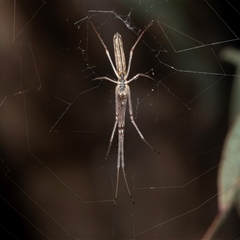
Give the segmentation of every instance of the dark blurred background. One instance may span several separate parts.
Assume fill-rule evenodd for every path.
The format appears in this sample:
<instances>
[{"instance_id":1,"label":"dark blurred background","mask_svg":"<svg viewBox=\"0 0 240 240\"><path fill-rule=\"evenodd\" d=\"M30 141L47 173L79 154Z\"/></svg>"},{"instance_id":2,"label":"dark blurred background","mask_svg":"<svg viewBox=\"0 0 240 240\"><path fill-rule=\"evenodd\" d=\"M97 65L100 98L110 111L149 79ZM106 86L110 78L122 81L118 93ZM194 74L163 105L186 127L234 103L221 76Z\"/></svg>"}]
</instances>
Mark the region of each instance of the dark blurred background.
<instances>
[{"instance_id":1,"label":"dark blurred background","mask_svg":"<svg viewBox=\"0 0 240 240\"><path fill-rule=\"evenodd\" d=\"M221 60L219 55L224 46L239 47L238 35L239 9L229 1L85 1L10 1L0 2L0 134L1 189L0 202L1 212L0 235L5 239L133 239L201 239L217 213L217 172L224 139L228 129L229 99L235 68ZM154 25L146 32L134 51L129 78L140 72L152 76L156 81L142 78L130 84L134 113L137 125L148 142L159 151L159 155L152 151L140 138L130 121L127 109L125 140L125 161L127 177L136 206L131 203L121 174L117 206L113 208L113 196L115 187L117 152L117 132L107 161L104 160L115 119L115 84L105 81L91 81L94 77L105 76L116 79L103 47L89 23L93 22L113 57L112 37L116 31L122 34L127 62L129 52L139 33L151 20L155 20ZM237 239L240 235L238 214L233 210L218 234L220 239Z\"/></svg>"}]
</instances>

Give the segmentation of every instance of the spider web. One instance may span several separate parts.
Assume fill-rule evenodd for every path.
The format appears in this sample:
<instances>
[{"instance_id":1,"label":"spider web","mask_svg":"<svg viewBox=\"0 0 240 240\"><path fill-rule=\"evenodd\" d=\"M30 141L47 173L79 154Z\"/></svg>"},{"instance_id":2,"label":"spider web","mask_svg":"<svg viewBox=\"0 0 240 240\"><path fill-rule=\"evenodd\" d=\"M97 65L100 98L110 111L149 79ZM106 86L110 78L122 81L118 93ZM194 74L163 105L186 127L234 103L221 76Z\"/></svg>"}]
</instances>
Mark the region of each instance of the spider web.
<instances>
[{"instance_id":1,"label":"spider web","mask_svg":"<svg viewBox=\"0 0 240 240\"><path fill-rule=\"evenodd\" d=\"M217 212L217 191L216 180L222 146L227 129L228 109L231 82L234 76L234 68L221 60L220 53L225 46L239 46L239 31L236 24L239 20L239 9L233 1L74 1L0 1L1 54L0 61L1 86L0 90L1 168L1 236L10 239L201 239ZM134 51L129 79L137 73L147 74L156 80L141 78L130 83L135 120L145 139L161 153L157 155L142 141L130 121L127 108L124 149L127 178L135 203L131 203L121 174L117 203L114 209L113 202L116 178L117 138L116 134L108 159L104 160L115 118L115 85L107 81L91 81L94 77L105 76L116 79L104 49L89 22L93 23L103 39L113 60L112 36L118 31L122 35L126 59L138 35L152 19L156 23L148 29ZM239 221L233 212L228 223L218 237L236 239L240 237L239 229L235 227Z\"/></svg>"}]
</instances>

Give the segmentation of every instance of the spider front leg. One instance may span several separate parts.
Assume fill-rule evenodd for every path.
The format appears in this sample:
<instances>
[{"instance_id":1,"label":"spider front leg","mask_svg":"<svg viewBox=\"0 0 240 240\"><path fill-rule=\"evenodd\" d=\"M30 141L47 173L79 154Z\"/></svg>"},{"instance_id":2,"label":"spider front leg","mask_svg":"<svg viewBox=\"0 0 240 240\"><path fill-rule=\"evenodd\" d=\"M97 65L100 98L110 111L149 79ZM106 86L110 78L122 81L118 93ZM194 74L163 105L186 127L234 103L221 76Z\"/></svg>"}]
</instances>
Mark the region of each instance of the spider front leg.
<instances>
[{"instance_id":1,"label":"spider front leg","mask_svg":"<svg viewBox=\"0 0 240 240\"><path fill-rule=\"evenodd\" d=\"M105 52L108 58L114 72L117 77L119 78L118 72L117 72L112 60L107 47L106 46L104 42L100 36L100 35L97 31L95 27L91 21L90 22L90 23L92 26L99 39L103 46L105 50ZM108 79L105 77L106 80L110 80Z\"/></svg>"},{"instance_id":2,"label":"spider front leg","mask_svg":"<svg viewBox=\"0 0 240 240\"><path fill-rule=\"evenodd\" d=\"M105 76L101 77L97 77L93 79L92 80L92 81L99 80L107 80L116 84L118 84L118 82L112 79Z\"/></svg>"},{"instance_id":3,"label":"spider front leg","mask_svg":"<svg viewBox=\"0 0 240 240\"><path fill-rule=\"evenodd\" d=\"M154 22L154 20L152 20L148 25L141 33L135 43L132 47L129 53L129 57L128 68L126 75L126 79L128 77L130 70L132 60L133 54L133 52L137 44L142 37L145 32L146 32L149 27L151 27Z\"/></svg>"}]
</instances>

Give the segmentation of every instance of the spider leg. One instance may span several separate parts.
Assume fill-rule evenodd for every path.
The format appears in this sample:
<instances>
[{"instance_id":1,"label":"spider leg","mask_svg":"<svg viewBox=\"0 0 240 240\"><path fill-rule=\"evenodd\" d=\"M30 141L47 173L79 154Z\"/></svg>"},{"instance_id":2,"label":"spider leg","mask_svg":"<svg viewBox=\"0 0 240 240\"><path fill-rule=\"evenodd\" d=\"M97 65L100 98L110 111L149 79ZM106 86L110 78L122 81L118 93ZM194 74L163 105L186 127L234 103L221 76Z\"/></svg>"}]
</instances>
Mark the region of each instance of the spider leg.
<instances>
[{"instance_id":1,"label":"spider leg","mask_svg":"<svg viewBox=\"0 0 240 240\"><path fill-rule=\"evenodd\" d=\"M137 131L140 137L153 151L158 153L159 154L161 153L159 152L150 145L145 139L138 127L134 120L132 106L131 98L130 87L128 93L129 109L130 119L132 123Z\"/></svg>"},{"instance_id":2,"label":"spider leg","mask_svg":"<svg viewBox=\"0 0 240 240\"><path fill-rule=\"evenodd\" d=\"M106 154L105 159L106 160L109 154L111 146L113 141L114 135L118 121L116 119L113 129L109 143L108 149Z\"/></svg>"},{"instance_id":3,"label":"spider leg","mask_svg":"<svg viewBox=\"0 0 240 240\"><path fill-rule=\"evenodd\" d=\"M116 186L114 200L114 208L116 205L117 195L118 191L119 179L119 174L120 164L119 165L119 167L117 167L117 173ZM118 159L119 162L120 163L120 159Z\"/></svg>"},{"instance_id":4,"label":"spider leg","mask_svg":"<svg viewBox=\"0 0 240 240\"><path fill-rule=\"evenodd\" d=\"M129 187L127 182L126 175L124 167L122 167L123 176L124 178L125 184L127 188L128 193L131 199L133 204L134 204L134 201L131 194Z\"/></svg>"},{"instance_id":5,"label":"spider leg","mask_svg":"<svg viewBox=\"0 0 240 240\"><path fill-rule=\"evenodd\" d=\"M107 47L106 46L104 42L100 36L100 35L97 31L92 22L90 20L90 23L92 26L94 30L102 44L105 50L107 56L109 60L111 65L114 72L117 77L118 79L119 77L119 76L118 72L117 72L112 60Z\"/></svg>"},{"instance_id":6,"label":"spider leg","mask_svg":"<svg viewBox=\"0 0 240 240\"><path fill-rule=\"evenodd\" d=\"M140 77L145 77L150 79L154 81L156 80L154 79L148 75L140 73L139 73L137 74L132 78L126 81L127 84L139 78Z\"/></svg>"},{"instance_id":7,"label":"spider leg","mask_svg":"<svg viewBox=\"0 0 240 240\"><path fill-rule=\"evenodd\" d=\"M114 207L116 204L117 197L118 191L119 181L119 177L120 163L121 165L121 166L125 183L129 196L132 201L133 205L134 203L134 199L133 201L132 195L130 191L129 186L127 181L126 176L124 165L124 126L123 128L119 130L119 135L118 152L117 169L117 176L116 185L114 201Z\"/></svg>"},{"instance_id":8,"label":"spider leg","mask_svg":"<svg viewBox=\"0 0 240 240\"><path fill-rule=\"evenodd\" d=\"M99 80L107 80L112 82L116 84L118 83L118 82L112 79L105 76L101 77L97 77L93 79L92 80L92 81Z\"/></svg>"},{"instance_id":9,"label":"spider leg","mask_svg":"<svg viewBox=\"0 0 240 240\"><path fill-rule=\"evenodd\" d=\"M134 50L137 44L143 35L148 29L150 27L151 27L154 22L153 19L148 25L141 33L135 43L132 47L130 51L129 56L128 69L126 74L126 78L128 77L130 70L131 64L133 53Z\"/></svg>"}]
</instances>

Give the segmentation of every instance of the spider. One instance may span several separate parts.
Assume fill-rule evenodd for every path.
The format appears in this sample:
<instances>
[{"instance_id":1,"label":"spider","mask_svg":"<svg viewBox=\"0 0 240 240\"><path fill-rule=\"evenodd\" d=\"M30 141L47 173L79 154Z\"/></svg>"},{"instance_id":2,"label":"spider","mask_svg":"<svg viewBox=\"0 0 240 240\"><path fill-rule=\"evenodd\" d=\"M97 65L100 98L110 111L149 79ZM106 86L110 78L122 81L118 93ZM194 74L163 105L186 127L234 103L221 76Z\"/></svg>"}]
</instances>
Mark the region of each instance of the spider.
<instances>
[{"instance_id":1,"label":"spider","mask_svg":"<svg viewBox=\"0 0 240 240\"><path fill-rule=\"evenodd\" d=\"M132 47L130 51L129 56L128 68L126 70L126 64L122 38L118 32L113 35L113 41L115 60L116 68L114 65L108 50L102 39L94 26L92 22L90 22L93 28L102 44L104 48L113 70L118 80L114 80L106 76L93 78L93 80L107 80L116 84L115 93L115 122L110 139L108 148L105 159L107 159L112 143L117 125L118 127L118 146L117 169L117 173L116 186L114 200L114 207L116 204L118 191L119 179L119 172L121 166L126 187L133 204L135 204L127 182L125 170L124 155L124 136L125 120L126 106L128 100L130 119L136 130L141 138L152 150L156 151L145 139L139 129L134 120L132 106L131 95L130 88L128 84L133 81L141 77L145 77L154 80L153 78L145 74L141 73L136 74L135 76L128 80L127 79L130 71L133 54L133 52L137 44L145 32L153 25L154 21L151 21L147 26L141 33Z\"/></svg>"}]
</instances>

